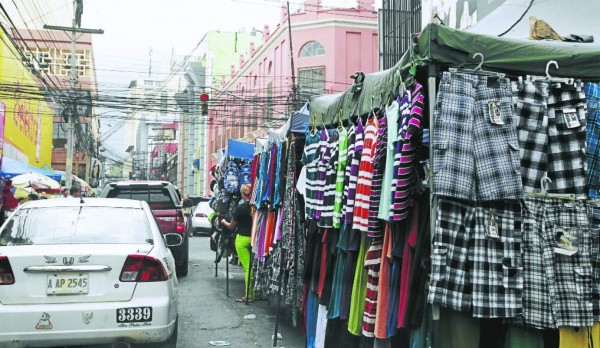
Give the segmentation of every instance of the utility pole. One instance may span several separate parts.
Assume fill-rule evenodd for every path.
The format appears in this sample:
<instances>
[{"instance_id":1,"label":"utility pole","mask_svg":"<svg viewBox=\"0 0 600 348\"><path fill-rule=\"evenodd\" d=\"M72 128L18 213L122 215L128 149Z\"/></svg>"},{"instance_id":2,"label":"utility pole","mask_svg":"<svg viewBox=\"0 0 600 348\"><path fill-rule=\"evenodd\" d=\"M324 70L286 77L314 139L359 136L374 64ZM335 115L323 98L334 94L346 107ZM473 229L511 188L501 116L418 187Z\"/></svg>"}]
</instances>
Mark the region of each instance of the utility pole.
<instances>
[{"instance_id":1,"label":"utility pole","mask_svg":"<svg viewBox=\"0 0 600 348\"><path fill-rule=\"evenodd\" d=\"M43 28L49 30L58 30L71 33L71 74L70 85L72 96L71 106L66 114L67 116L67 150L65 176L65 184L67 188L71 189L71 178L73 167L73 133L74 123L77 118L77 105L74 104L77 99L76 83L77 85L77 54L76 49L77 33L102 34L105 32L101 29L87 29L81 28L81 16L83 12L83 0L73 0L74 16L71 28L67 27L44 25Z\"/></svg>"},{"instance_id":2,"label":"utility pole","mask_svg":"<svg viewBox=\"0 0 600 348\"><path fill-rule=\"evenodd\" d=\"M292 76L291 74L292 84L292 112L296 110L297 106L296 107L297 101L297 88L295 76L294 55L292 43L291 20L290 12L289 1L287 1L287 8L288 26L288 30L290 49L291 68Z\"/></svg>"}]
</instances>

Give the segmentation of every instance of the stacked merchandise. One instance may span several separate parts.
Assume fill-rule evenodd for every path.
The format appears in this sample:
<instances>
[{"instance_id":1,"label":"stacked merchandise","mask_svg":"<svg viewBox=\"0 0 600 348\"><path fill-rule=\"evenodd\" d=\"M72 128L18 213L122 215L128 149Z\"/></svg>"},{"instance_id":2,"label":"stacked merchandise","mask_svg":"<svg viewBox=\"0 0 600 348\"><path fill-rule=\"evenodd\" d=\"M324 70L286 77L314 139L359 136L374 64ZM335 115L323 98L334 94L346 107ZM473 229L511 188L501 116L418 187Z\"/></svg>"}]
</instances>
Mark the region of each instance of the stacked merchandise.
<instances>
[{"instance_id":1,"label":"stacked merchandise","mask_svg":"<svg viewBox=\"0 0 600 348\"><path fill-rule=\"evenodd\" d=\"M228 221L231 221L234 212L241 199L240 192L241 185L250 183L251 178L250 173L252 166L250 160L232 157L228 157L222 164L215 167L211 173L216 183L213 187L213 196L210 202L210 206L216 213L215 218L224 218ZM231 231L223 230L214 239L219 241L210 247L219 253L217 253L216 263L220 261L223 254L227 248L233 253L235 249L234 246L235 237Z\"/></svg>"},{"instance_id":2,"label":"stacked merchandise","mask_svg":"<svg viewBox=\"0 0 600 348\"><path fill-rule=\"evenodd\" d=\"M426 272L424 261L428 248L428 193L424 186L425 171L421 161L427 159L427 147L423 145L423 88L417 83L397 98L391 98L389 103L369 114L329 129L312 129L304 138L293 136L280 143L273 143L255 155L253 171L253 195L251 203L256 206L253 233L253 251L256 255L253 275L255 289L265 294L275 293L282 284L286 303L292 306L292 321L297 324L299 308L306 323L309 346L350 347L359 345L362 335L372 345L374 337L385 339L397 335L398 328L406 328L420 325L423 319ZM282 269L283 281L278 277Z\"/></svg>"},{"instance_id":3,"label":"stacked merchandise","mask_svg":"<svg viewBox=\"0 0 600 348\"><path fill-rule=\"evenodd\" d=\"M453 71L442 73L435 104L427 105L423 86L414 82L397 98L366 115L321 130L314 127L301 138L291 137L256 154L252 171L255 212L253 242L256 257L254 279L256 288L267 294L281 290L292 310L294 324L301 309L307 334L307 347L370 347L386 342L396 346L424 347L430 344L439 347L583 346L600 339L600 193L598 106L600 85L567 79L563 81L529 78L511 81L498 74ZM429 159L429 126L423 116L424 107L434 108L431 143L433 158ZM431 212L429 186L435 200Z\"/></svg>"},{"instance_id":4,"label":"stacked merchandise","mask_svg":"<svg viewBox=\"0 0 600 348\"><path fill-rule=\"evenodd\" d=\"M304 138L291 133L286 139L280 140L274 139L261 149L257 145L250 177L252 178L252 195L250 203L254 208L252 235L251 239L253 258L252 272L255 293L267 296L278 293L284 289L280 288L282 271L285 273L285 301L292 308L294 323L298 320L303 297L302 288L303 283L302 272L303 268L304 236L295 232L304 230L303 201L295 189L299 170L299 161L304 145Z\"/></svg>"},{"instance_id":5,"label":"stacked merchandise","mask_svg":"<svg viewBox=\"0 0 600 348\"><path fill-rule=\"evenodd\" d=\"M590 171L588 192L586 182L587 167L593 168L596 161L585 156L597 152L592 95L587 121L586 91L593 95L596 85L572 81L521 79L512 83L508 79L472 74L445 72L442 77L435 110L433 174L433 191L437 199L436 221L431 258L432 262L428 302L441 307L437 336L438 346L453 347L501 346L562 347L591 346L600 339L598 277L598 206L586 198L596 198L595 170ZM454 334L459 327L462 335ZM589 147L586 152L586 133Z\"/></svg>"}]
</instances>

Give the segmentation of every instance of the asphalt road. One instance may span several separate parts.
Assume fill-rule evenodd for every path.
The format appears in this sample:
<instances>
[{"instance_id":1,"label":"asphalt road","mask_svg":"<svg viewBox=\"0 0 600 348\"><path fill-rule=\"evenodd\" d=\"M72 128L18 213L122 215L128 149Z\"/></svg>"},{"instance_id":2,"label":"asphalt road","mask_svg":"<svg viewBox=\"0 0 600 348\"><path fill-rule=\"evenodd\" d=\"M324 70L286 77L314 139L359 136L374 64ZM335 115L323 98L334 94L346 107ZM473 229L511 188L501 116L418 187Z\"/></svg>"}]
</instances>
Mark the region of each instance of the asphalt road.
<instances>
[{"instance_id":1,"label":"asphalt road","mask_svg":"<svg viewBox=\"0 0 600 348\"><path fill-rule=\"evenodd\" d=\"M193 237L190 241L190 261L188 277L179 278L179 293L180 297L179 312L179 331L178 348L214 347L208 342L213 341L225 341L230 343L230 347L274 347L272 338L274 333L276 310L275 300L270 303L262 301L247 305L243 303L236 303L234 299L243 296L244 288L243 269L239 266L230 266L230 287L229 298L226 293L225 260L221 261L218 266L218 277L215 278L214 253L210 250L208 237ZM289 312L283 308L280 312L280 320L279 331L284 339L278 341L277 347L296 348L305 347L305 338L301 328L293 328L290 323ZM248 314L256 314L256 319L243 319Z\"/></svg>"}]
</instances>

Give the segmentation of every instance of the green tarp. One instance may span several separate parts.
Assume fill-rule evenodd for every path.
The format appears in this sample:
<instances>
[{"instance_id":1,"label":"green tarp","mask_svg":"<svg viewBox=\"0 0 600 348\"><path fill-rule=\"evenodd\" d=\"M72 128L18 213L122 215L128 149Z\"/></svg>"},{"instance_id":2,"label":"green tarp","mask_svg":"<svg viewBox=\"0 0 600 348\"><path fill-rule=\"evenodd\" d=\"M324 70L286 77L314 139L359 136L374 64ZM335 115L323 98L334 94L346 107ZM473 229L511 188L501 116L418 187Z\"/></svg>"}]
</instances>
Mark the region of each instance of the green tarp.
<instances>
[{"instance_id":1,"label":"green tarp","mask_svg":"<svg viewBox=\"0 0 600 348\"><path fill-rule=\"evenodd\" d=\"M347 119L349 115L365 114L369 112L372 99L375 108L387 98L386 94L398 87L401 75L405 79L411 61L417 61L419 68L420 76L425 76L427 67L433 64L441 68L452 67L474 68L480 61L472 58L475 53L482 53L484 57L483 69L507 73L512 76L529 75L538 75L545 76L545 71L548 61L553 60L558 61L559 69L550 68L551 76L574 77L589 81L600 81L600 46L580 43L510 39L471 33L430 23L422 32L413 48L414 53L412 60L408 51L394 68L372 74L367 74L361 91L353 95L349 89L342 93L317 97L310 101L310 124L315 114L317 125L337 123L340 108Z\"/></svg>"}]
</instances>

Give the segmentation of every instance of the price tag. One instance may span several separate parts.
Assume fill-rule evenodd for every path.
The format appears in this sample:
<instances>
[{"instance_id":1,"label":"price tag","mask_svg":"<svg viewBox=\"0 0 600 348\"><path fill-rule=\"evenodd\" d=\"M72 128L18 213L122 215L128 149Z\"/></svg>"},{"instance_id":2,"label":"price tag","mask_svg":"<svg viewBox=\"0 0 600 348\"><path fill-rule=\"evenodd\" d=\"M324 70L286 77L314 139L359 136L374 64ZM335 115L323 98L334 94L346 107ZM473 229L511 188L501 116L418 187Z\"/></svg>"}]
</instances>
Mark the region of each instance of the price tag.
<instances>
[{"instance_id":1,"label":"price tag","mask_svg":"<svg viewBox=\"0 0 600 348\"><path fill-rule=\"evenodd\" d=\"M488 102L488 110L490 121L493 124L500 125L504 125L505 123L502 118L501 113L501 111L500 102L495 100L493 101Z\"/></svg>"},{"instance_id":2,"label":"price tag","mask_svg":"<svg viewBox=\"0 0 600 348\"><path fill-rule=\"evenodd\" d=\"M580 127L580 122L577 113L577 109L573 109L569 108L571 109L563 109L563 114L564 120L566 124L569 129L573 128Z\"/></svg>"},{"instance_id":3,"label":"price tag","mask_svg":"<svg viewBox=\"0 0 600 348\"><path fill-rule=\"evenodd\" d=\"M500 238L499 234L499 230L498 226L497 219L493 214L491 214L488 219L487 224L487 234L486 232L487 237L492 238Z\"/></svg>"},{"instance_id":4,"label":"price tag","mask_svg":"<svg viewBox=\"0 0 600 348\"><path fill-rule=\"evenodd\" d=\"M559 226L556 231L555 237L555 241L554 252L561 255L572 256L578 252L578 241L577 237L573 235L564 229Z\"/></svg>"}]
</instances>

